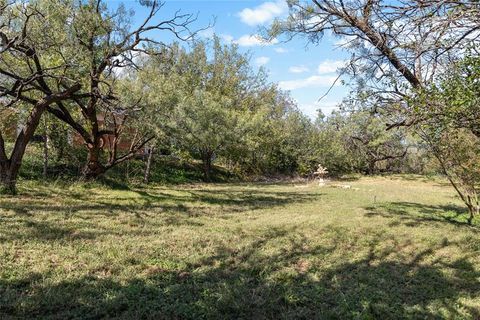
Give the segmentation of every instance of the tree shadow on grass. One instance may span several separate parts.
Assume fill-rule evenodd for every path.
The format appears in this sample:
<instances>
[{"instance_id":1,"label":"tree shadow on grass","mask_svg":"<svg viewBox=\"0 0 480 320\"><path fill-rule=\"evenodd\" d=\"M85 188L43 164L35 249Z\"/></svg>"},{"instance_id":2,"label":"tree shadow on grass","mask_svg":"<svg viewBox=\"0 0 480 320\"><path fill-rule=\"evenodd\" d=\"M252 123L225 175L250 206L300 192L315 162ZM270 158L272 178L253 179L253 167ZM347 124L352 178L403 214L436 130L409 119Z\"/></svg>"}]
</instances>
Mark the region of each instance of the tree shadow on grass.
<instances>
[{"instance_id":1,"label":"tree shadow on grass","mask_svg":"<svg viewBox=\"0 0 480 320\"><path fill-rule=\"evenodd\" d=\"M168 211L188 213L192 213L206 205L221 209L223 213L236 213L277 207L297 203L309 202L317 199L322 195L305 192L297 192L252 190L229 190L225 191L215 190L199 190L182 190L184 195L175 195L159 192L151 193L144 191L135 191L139 198L130 197L124 198L115 198L79 196L76 192L73 198L77 201L63 205L48 202L48 198L31 198L23 200L22 199L3 202L0 210L10 210L22 215L30 215L40 211L45 212L66 212L90 211L94 213L110 213L118 211L133 212L141 210L164 209L159 211ZM64 192L61 196L65 199L70 199L70 192ZM122 201L129 201L123 205Z\"/></svg>"},{"instance_id":2,"label":"tree shadow on grass","mask_svg":"<svg viewBox=\"0 0 480 320\"><path fill-rule=\"evenodd\" d=\"M143 225L147 222L151 228L165 226L175 226L186 225L200 227L204 224L192 218L200 217L230 219L245 213L250 213L257 210L268 209L286 206L292 204L309 202L317 199L322 195L313 193L264 190L234 189L224 190L178 189L178 194L171 194L157 190L150 192L143 190L135 190L133 195L125 195L114 198L99 194L80 194L73 190L70 198L70 190L61 190L52 199L69 200L64 205L48 198L29 196L18 200L13 198L8 201L2 201L0 209L0 239L4 241L11 239L19 239L26 240L33 239L45 241L54 240L67 240L90 239L107 234L116 234L121 231L112 228L101 227L91 218L112 219L115 226L115 218L121 215L129 217L131 225ZM28 231L19 236L17 228L21 228ZM78 219L84 220L85 224L78 225ZM76 222L68 223L72 216ZM59 227L59 221L65 222ZM82 227L87 227L88 231L84 231ZM1 213L8 212L7 216Z\"/></svg>"},{"instance_id":3,"label":"tree shadow on grass","mask_svg":"<svg viewBox=\"0 0 480 320\"><path fill-rule=\"evenodd\" d=\"M91 273L79 278L60 281L44 281L49 275L32 274L23 278L14 280L0 279L0 318L85 319L115 318L130 319L364 319L405 319L478 318L480 314L478 310L462 304L461 298L479 299L479 273L468 260L444 261L439 258L433 261L426 259L437 251L451 244L445 243L437 247L427 248L399 261L395 255L395 248L383 249L372 243L369 254L361 258L337 263L325 270L320 268L318 261L334 252L335 246L309 246L307 238L298 233L292 238L292 230L272 229L243 248L219 247L215 253L181 269L167 270L151 265L141 274L134 274L127 280L121 281L113 276L103 278ZM279 239L287 240L281 251L267 254L261 250Z\"/></svg>"},{"instance_id":4,"label":"tree shadow on grass","mask_svg":"<svg viewBox=\"0 0 480 320\"><path fill-rule=\"evenodd\" d=\"M319 194L304 192L279 191L239 189L218 190L206 189L179 189L188 195L179 196L175 196L158 192L152 193L145 191L136 191L136 193L142 197L142 199L149 203L156 203L167 200L171 200L182 203L189 204L203 203L209 205L216 206L220 206L227 212L236 212L249 211L269 208L283 206L296 203L308 202L318 199Z\"/></svg>"},{"instance_id":5,"label":"tree shadow on grass","mask_svg":"<svg viewBox=\"0 0 480 320\"><path fill-rule=\"evenodd\" d=\"M464 207L452 204L446 205L429 205L420 203L408 202L390 202L392 203L383 204L375 206L371 206L364 208L368 211L365 215L368 217L379 216L392 219L389 225L393 226L401 224L412 227L418 226L419 224L423 224L427 225L433 222L446 222L458 226L474 228L479 228L475 223L471 226L467 224L468 213L467 209Z\"/></svg>"}]
</instances>

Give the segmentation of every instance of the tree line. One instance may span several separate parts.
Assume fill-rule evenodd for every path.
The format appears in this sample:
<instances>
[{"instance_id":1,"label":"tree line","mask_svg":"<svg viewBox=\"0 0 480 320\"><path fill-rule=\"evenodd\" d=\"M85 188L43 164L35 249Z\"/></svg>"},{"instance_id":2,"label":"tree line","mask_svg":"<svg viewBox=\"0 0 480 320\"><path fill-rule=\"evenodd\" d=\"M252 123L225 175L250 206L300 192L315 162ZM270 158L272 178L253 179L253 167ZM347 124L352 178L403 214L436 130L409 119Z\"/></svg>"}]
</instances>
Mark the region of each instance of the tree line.
<instances>
[{"instance_id":1,"label":"tree line","mask_svg":"<svg viewBox=\"0 0 480 320\"><path fill-rule=\"evenodd\" d=\"M189 45L177 42L167 44L148 37L151 31L165 31L182 41L191 40L195 33L188 28L194 19L192 15L176 13L172 19L153 22L162 6L159 2L144 3L149 9L149 14L139 27L131 29L130 14L121 6L113 11L100 1L75 2L71 1L45 0L21 3L2 1L0 34L2 40L0 68L2 112L2 127L0 133L0 180L5 191L14 193L19 172L27 146L36 133L49 127L48 139L62 154L68 141L67 135L74 135L86 152L81 174L84 180L96 179L114 167L133 158L144 148L167 150L171 153L182 152L202 161L205 180L210 180L213 161L228 165L230 169L249 174L282 173L308 173L316 160L307 158L314 132L319 128L300 112L288 94L269 82L264 70L254 71L247 55L240 53L235 45L224 45L217 37L211 42L194 41ZM13 120L20 131L11 139L4 134ZM124 138L129 138L130 145L127 150L117 147Z\"/></svg>"},{"instance_id":2,"label":"tree line","mask_svg":"<svg viewBox=\"0 0 480 320\"><path fill-rule=\"evenodd\" d=\"M178 13L168 19L157 20L163 4L154 0L141 2L149 11L143 22L132 28L132 14L121 5L113 10L101 1L44 0L21 2L0 0L0 99L2 120L0 130L0 180L3 190L14 194L19 171L29 142L37 135L49 131L45 150L55 148L60 160L73 134L83 152L80 176L85 180L96 179L116 167L136 158L141 151L149 150L144 178L147 182L155 154L164 153L200 161L204 179L211 180L215 163L243 175L282 174L298 174L306 176L320 164L326 166L332 174L392 172L426 172L432 166L447 177L473 216L479 213L478 184L480 177L479 76L480 68L478 47L480 12L477 1L419 1L400 3L376 0L357 0L289 1L289 17L279 19L264 33L266 38L304 36L307 42L317 45L327 33L339 38L339 46L351 54L349 61L339 72L344 78L351 79L351 94L332 115L326 117L320 112L314 121L301 113L289 95L270 82L265 72L252 67L248 55L240 53L235 44L224 44L217 37L210 41L198 41L190 28L195 19L193 15ZM7 136L13 118L18 128L18 134ZM176 38L177 42L161 41L161 36L152 37L152 32L159 32L167 39Z\"/></svg>"},{"instance_id":3,"label":"tree line","mask_svg":"<svg viewBox=\"0 0 480 320\"><path fill-rule=\"evenodd\" d=\"M318 44L326 33L338 38L340 46L350 53L350 61L342 72L354 80L355 99L370 111L383 117L387 122L386 130L401 128L419 139L439 166L470 211L470 221L480 213L478 194L480 156L478 147L480 110L479 99L480 88L479 73L480 3L473 0L430 0L395 2L378 0L315 0L309 1L289 0L290 15L285 19L278 20L265 36L304 36L309 43Z\"/></svg>"}]
</instances>

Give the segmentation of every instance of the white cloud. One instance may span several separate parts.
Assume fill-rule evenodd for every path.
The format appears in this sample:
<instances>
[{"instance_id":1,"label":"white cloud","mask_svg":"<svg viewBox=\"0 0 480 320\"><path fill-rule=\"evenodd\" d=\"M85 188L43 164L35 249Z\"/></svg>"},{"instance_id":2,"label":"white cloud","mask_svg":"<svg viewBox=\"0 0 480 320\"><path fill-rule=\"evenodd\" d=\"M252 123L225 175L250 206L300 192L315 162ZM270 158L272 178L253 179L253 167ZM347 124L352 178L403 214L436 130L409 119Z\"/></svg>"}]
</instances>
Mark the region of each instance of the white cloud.
<instances>
[{"instance_id":1,"label":"white cloud","mask_svg":"<svg viewBox=\"0 0 480 320\"><path fill-rule=\"evenodd\" d=\"M283 0L279 0L275 2L266 2L254 8L246 8L239 12L238 15L243 23L252 26L263 24L271 21L275 18L283 14L288 9L286 2Z\"/></svg>"},{"instance_id":2,"label":"white cloud","mask_svg":"<svg viewBox=\"0 0 480 320\"><path fill-rule=\"evenodd\" d=\"M310 87L328 87L332 85L335 81L337 77L335 76L328 76L317 75L306 78L294 80L282 81L279 84L280 88L287 90L293 90ZM337 83L334 85L338 85L338 81Z\"/></svg>"},{"instance_id":3,"label":"white cloud","mask_svg":"<svg viewBox=\"0 0 480 320\"><path fill-rule=\"evenodd\" d=\"M307 115L313 120L314 119L318 116L318 110L320 109L323 113L324 115L329 116L334 110L338 110L338 107L341 102L340 100L338 101L323 101L298 105L300 110Z\"/></svg>"},{"instance_id":4,"label":"white cloud","mask_svg":"<svg viewBox=\"0 0 480 320\"><path fill-rule=\"evenodd\" d=\"M262 46L271 45L278 43L278 40L275 38L269 41L266 41L263 39L258 35L245 35L234 41L234 43L238 44L240 46L248 47L255 46L259 46L264 45Z\"/></svg>"},{"instance_id":5,"label":"white cloud","mask_svg":"<svg viewBox=\"0 0 480 320\"><path fill-rule=\"evenodd\" d=\"M344 60L325 60L319 65L317 70L319 74L327 74L334 73L340 68L345 67L346 63Z\"/></svg>"},{"instance_id":6,"label":"white cloud","mask_svg":"<svg viewBox=\"0 0 480 320\"><path fill-rule=\"evenodd\" d=\"M198 32L198 36L201 38L209 39L213 38L216 33L216 31L214 27L209 27L208 29L202 30ZM218 37L222 40L227 43L232 43L234 39L234 38L232 35L228 34L217 34Z\"/></svg>"},{"instance_id":7,"label":"white cloud","mask_svg":"<svg viewBox=\"0 0 480 320\"><path fill-rule=\"evenodd\" d=\"M220 34L220 38L224 40L225 42L230 43L234 40L234 37L232 35L228 34Z\"/></svg>"},{"instance_id":8,"label":"white cloud","mask_svg":"<svg viewBox=\"0 0 480 320\"><path fill-rule=\"evenodd\" d=\"M309 68L303 65L299 65L301 66L293 66L289 68L289 72L292 73L301 73L308 72L309 70Z\"/></svg>"},{"instance_id":9,"label":"white cloud","mask_svg":"<svg viewBox=\"0 0 480 320\"><path fill-rule=\"evenodd\" d=\"M270 60L270 58L268 57L262 56L255 59L255 64L259 65L257 66L262 66L267 64Z\"/></svg>"},{"instance_id":10,"label":"white cloud","mask_svg":"<svg viewBox=\"0 0 480 320\"><path fill-rule=\"evenodd\" d=\"M288 51L287 49L280 47L276 48L274 48L275 52L280 53L287 53Z\"/></svg>"},{"instance_id":11,"label":"white cloud","mask_svg":"<svg viewBox=\"0 0 480 320\"><path fill-rule=\"evenodd\" d=\"M342 101L340 100L338 101L327 101L323 102L321 101L316 103L317 109L321 109L325 115L328 115L333 111L338 109Z\"/></svg>"},{"instance_id":12,"label":"white cloud","mask_svg":"<svg viewBox=\"0 0 480 320\"><path fill-rule=\"evenodd\" d=\"M198 32L198 35L203 38L212 38L214 36L215 32L215 28L213 27L209 27L209 28L202 30Z\"/></svg>"}]
</instances>

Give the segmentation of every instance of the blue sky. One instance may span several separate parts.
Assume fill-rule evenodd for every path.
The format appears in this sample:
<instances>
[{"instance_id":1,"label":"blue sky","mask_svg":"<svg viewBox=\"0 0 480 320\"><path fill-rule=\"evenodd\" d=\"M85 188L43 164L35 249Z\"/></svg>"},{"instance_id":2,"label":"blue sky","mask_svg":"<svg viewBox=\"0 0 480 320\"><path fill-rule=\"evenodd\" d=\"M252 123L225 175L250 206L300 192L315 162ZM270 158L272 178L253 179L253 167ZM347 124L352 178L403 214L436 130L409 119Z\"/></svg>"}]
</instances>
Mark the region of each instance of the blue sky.
<instances>
[{"instance_id":1,"label":"blue sky","mask_svg":"<svg viewBox=\"0 0 480 320\"><path fill-rule=\"evenodd\" d=\"M319 107L327 116L348 92L348 87L344 86L338 81L326 97L319 101L317 100L326 93L337 76L337 69L343 65L348 56L343 50L334 44L339 40L327 35L319 45L307 45L307 40L301 37L284 43L281 39L276 39L270 43L262 43L256 36L259 32L260 28L268 26L274 19L286 16L288 9L284 0L261 1L245 0L188 1L184 0L167 1L161 12L160 17L169 17L177 10L187 13L198 14L198 18L192 29L201 28L215 22L213 27L200 33L200 37L209 38L214 33L221 37L224 42L236 43L242 52L247 52L251 54L252 64L257 67L263 66L269 72L269 79L273 82L277 82L282 89L289 90L301 110L310 117L314 118ZM141 19L146 13L146 9L140 6L135 1L123 1L126 6L136 11L135 19ZM118 4L122 1L110 1L110 4ZM169 35L155 35L167 39Z\"/></svg>"}]
</instances>

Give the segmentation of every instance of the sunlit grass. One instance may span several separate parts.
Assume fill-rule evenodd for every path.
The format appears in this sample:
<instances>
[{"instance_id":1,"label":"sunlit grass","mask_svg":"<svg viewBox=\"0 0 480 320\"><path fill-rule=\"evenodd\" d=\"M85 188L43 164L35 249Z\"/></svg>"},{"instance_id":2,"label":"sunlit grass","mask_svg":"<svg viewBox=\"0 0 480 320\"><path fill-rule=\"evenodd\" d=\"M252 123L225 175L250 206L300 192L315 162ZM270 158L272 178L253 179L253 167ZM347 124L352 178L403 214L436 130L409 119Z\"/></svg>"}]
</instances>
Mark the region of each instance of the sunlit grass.
<instances>
[{"instance_id":1,"label":"sunlit grass","mask_svg":"<svg viewBox=\"0 0 480 320\"><path fill-rule=\"evenodd\" d=\"M466 225L465 209L445 182L410 176L395 176L333 182L323 188L313 184L232 184L136 187L114 190L97 185L48 186L31 182L21 183L20 196L0 198L0 318L155 318L249 318L314 318L480 318L480 248L479 227Z\"/></svg>"}]
</instances>

